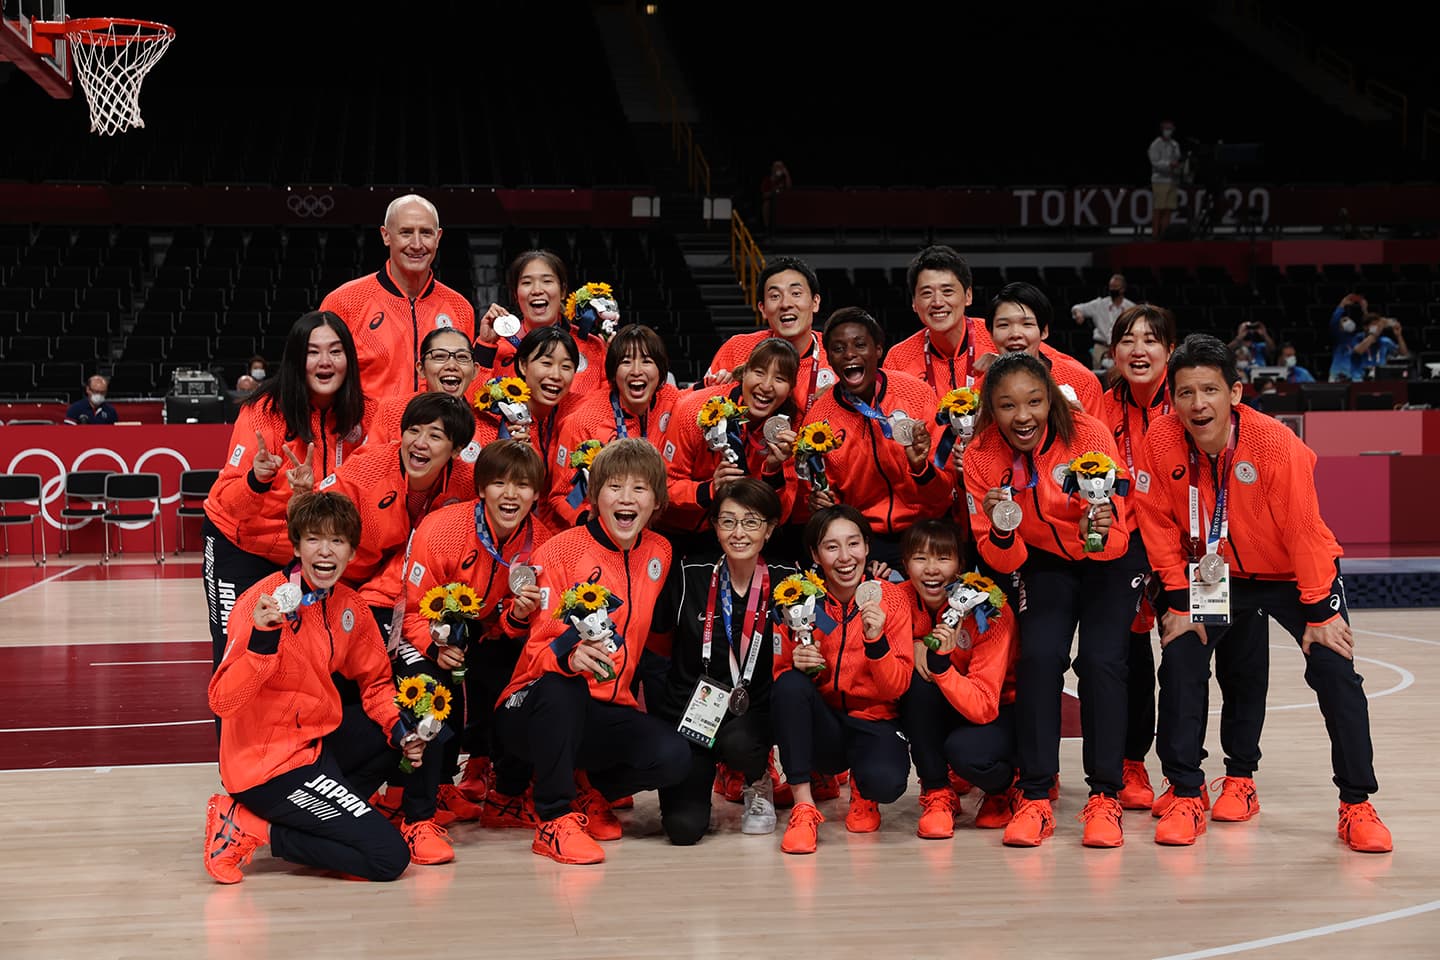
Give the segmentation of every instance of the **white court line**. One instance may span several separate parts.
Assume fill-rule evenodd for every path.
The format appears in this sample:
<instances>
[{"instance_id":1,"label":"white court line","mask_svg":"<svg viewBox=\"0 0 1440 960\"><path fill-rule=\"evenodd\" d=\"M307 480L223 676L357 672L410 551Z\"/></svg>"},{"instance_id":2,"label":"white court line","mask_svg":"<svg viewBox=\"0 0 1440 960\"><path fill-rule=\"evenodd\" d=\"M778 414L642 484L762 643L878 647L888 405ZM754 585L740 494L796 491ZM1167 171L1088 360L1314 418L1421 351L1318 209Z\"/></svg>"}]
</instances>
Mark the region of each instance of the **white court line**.
<instances>
[{"instance_id":1,"label":"white court line","mask_svg":"<svg viewBox=\"0 0 1440 960\"><path fill-rule=\"evenodd\" d=\"M187 660L167 660L145 661L122 661L92 662L88 665L93 667L116 666L145 665L186 664L212 664L211 659L191 659Z\"/></svg>"},{"instance_id":2,"label":"white court line","mask_svg":"<svg viewBox=\"0 0 1440 960\"><path fill-rule=\"evenodd\" d=\"M54 580L58 579L76 571L85 568L88 564L81 564L52 575L18 590L0 597L0 602L12 599Z\"/></svg>"},{"instance_id":3,"label":"white court line","mask_svg":"<svg viewBox=\"0 0 1440 960\"><path fill-rule=\"evenodd\" d=\"M24 728L0 728L0 734L99 730L168 727L214 723L213 719L202 720L116 724L77 726L38 727Z\"/></svg>"},{"instance_id":4,"label":"white court line","mask_svg":"<svg viewBox=\"0 0 1440 960\"><path fill-rule=\"evenodd\" d=\"M0 775L8 774L42 772L67 772L108 773L116 770L145 769L161 769L191 767L204 767L217 768L215 760L205 762L156 763L152 764L124 764L100 767L40 767L0 769Z\"/></svg>"},{"instance_id":5,"label":"white court line","mask_svg":"<svg viewBox=\"0 0 1440 960\"><path fill-rule=\"evenodd\" d=\"M1372 658L1356 656L1354 661L1374 664L1391 669L1400 675L1400 680L1395 685L1380 691L1366 693L1366 701L1376 699L1400 692L1414 684L1415 676L1408 670L1395 664ZM1273 712L1304 709L1318 709L1318 701L1278 705L1267 705L1266 712ZM1298 648L1290 645L1282 644L1270 644L1271 649L1289 650ZM1208 713L1212 716L1220 716L1222 708L1212 708Z\"/></svg>"},{"instance_id":6,"label":"white court line","mask_svg":"<svg viewBox=\"0 0 1440 960\"><path fill-rule=\"evenodd\" d=\"M1404 918L1440 909L1440 899L1410 907L1305 930L1208 949L1156 958L1156 960L1193 960L1228 955L1327 935Z\"/></svg>"},{"instance_id":7,"label":"white court line","mask_svg":"<svg viewBox=\"0 0 1440 960\"><path fill-rule=\"evenodd\" d=\"M1440 646L1440 641L1419 638L1356 628L1352 627L1353 632L1375 636L1406 641L1423 644L1436 646Z\"/></svg>"}]
</instances>

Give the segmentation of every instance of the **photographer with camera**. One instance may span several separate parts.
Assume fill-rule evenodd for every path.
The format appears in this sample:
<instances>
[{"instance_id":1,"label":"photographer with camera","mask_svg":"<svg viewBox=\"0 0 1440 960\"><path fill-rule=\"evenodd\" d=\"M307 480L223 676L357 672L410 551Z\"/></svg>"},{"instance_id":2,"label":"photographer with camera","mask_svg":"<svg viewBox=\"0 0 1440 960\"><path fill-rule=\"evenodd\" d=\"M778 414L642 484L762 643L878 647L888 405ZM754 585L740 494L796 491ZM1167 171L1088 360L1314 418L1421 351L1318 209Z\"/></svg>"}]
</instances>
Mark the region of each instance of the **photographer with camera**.
<instances>
[{"instance_id":1,"label":"photographer with camera","mask_svg":"<svg viewBox=\"0 0 1440 960\"><path fill-rule=\"evenodd\" d=\"M115 407L107 401L108 377L97 374L90 377L86 382L87 394L85 398L78 401L68 407L65 416L65 423L73 425L88 424L98 424L113 425L118 421L118 413Z\"/></svg>"},{"instance_id":2,"label":"photographer with camera","mask_svg":"<svg viewBox=\"0 0 1440 960\"><path fill-rule=\"evenodd\" d=\"M1236 336L1229 344L1229 348L1238 359L1248 355L1250 367L1270 366L1272 358L1276 357L1278 353L1275 342L1264 323L1259 321L1245 321L1239 325Z\"/></svg>"},{"instance_id":3,"label":"photographer with camera","mask_svg":"<svg viewBox=\"0 0 1440 960\"><path fill-rule=\"evenodd\" d=\"M1395 318L1385 317L1370 312L1366 299L1358 294L1348 294L1338 304L1331 318L1331 332L1334 339L1334 349L1329 378L1330 382L1356 381L1365 379L1368 371L1388 362L1392 355L1408 355L1408 347L1404 340L1401 325Z\"/></svg>"}]
</instances>

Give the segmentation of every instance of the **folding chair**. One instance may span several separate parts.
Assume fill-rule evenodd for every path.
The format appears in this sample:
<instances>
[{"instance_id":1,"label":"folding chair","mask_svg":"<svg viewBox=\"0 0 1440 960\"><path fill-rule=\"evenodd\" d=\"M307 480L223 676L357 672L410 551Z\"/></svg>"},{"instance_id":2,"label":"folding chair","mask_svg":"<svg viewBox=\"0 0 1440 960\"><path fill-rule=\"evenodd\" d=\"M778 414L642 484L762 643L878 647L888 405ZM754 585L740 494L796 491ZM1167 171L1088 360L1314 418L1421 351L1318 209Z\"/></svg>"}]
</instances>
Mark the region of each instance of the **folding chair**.
<instances>
[{"instance_id":1,"label":"folding chair","mask_svg":"<svg viewBox=\"0 0 1440 960\"><path fill-rule=\"evenodd\" d=\"M84 526L94 519L100 519L105 512L104 495L105 478L116 472L110 470L68 471L64 481L64 504L60 512L62 531L62 546L59 556L64 558L70 551L71 522L78 520L75 529Z\"/></svg>"},{"instance_id":2,"label":"folding chair","mask_svg":"<svg viewBox=\"0 0 1440 960\"><path fill-rule=\"evenodd\" d=\"M114 473L106 478L104 488L105 512L102 517L105 531L105 545L102 563L108 563L111 558L109 529L116 524L137 524L152 526L152 543L157 564L164 564L163 530L161 524L161 484L159 474L150 473L128 474ZM126 505L145 503L151 508L146 512L125 512ZM123 551L123 538L118 544L117 554Z\"/></svg>"},{"instance_id":3,"label":"folding chair","mask_svg":"<svg viewBox=\"0 0 1440 960\"><path fill-rule=\"evenodd\" d=\"M220 470L211 469L183 470L180 480L180 502L177 508L177 537L179 545L175 552L178 556L185 550L185 520L190 519L199 519L204 517L203 501L218 478Z\"/></svg>"},{"instance_id":4,"label":"folding chair","mask_svg":"<svg viewBox=\"0 0 1440 960\"><path fill-rule=\"evenodd\" d=\"M0 531L3 531L4 555L9 557L8 531L11 526L19 524L29 525L30 532L32 559L37 567L47 563L44 536L44 525L41 507L42 489L41 476L34 474L0 474ZM35 513L7 514L6 504L29 504L36 507ZM35 530L38 525L40 532L40 549L38 557L35 550Z\"/></svg>"}]
</instances>

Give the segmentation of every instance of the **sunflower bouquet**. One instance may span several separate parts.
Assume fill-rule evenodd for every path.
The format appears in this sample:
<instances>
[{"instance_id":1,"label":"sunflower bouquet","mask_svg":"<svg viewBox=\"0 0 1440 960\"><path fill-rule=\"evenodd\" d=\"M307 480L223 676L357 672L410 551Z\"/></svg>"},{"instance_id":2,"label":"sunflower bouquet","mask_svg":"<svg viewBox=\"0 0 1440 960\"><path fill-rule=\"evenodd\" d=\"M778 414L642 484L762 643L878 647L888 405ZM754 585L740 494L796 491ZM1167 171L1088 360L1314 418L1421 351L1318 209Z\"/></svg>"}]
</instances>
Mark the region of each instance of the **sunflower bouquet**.
<instances>
[{"instance_id":1,"label":"sunflower bouquet","mask_svg":"<svg viewBox=\"0 0 1440 960\"><path fill-rule=\"evenodd\" d=\"M1075 458L1066 466L1063 488L1067 494L1081 494L1089 505L1089 519L1093 524L1098 508L1111 500L1112 495L1125 496L1128 492L1130 480L1119 475L1123 472L1115 461L1103 452L1090 451ZM1088 553L1100 552L1104 547L1105 537L1092 529L1087 535L1084 542L1084 550Z\"/></svg>"},{"instance_id":2,"label":"sunflower bouquet","mask_svg":"<svg viewBox=\"0 0 1440 960\"><path fill-rule=\"evenodd\" d=\"M394 700L401 713L402 723L424 741L431 742L443 733L449 734L444 722L450 715L453 705L453 697L450 690L426 673L414 676L397 678L397 693ZM404 772L411 773L414 767L407 758L402 758L401 767Z\"/></svg>"},{"instance_id":3,"label":"sunflower bouquet","mask_svg":"<svg viewBox=\"0 0 1440 960\"><path fill-rule=\"evenodd\" d=\"M975 421L979 408L979 391L967 386L951 390L940 400L935 418L936 425L949 427L937 448L934 460L937 468L943 468L951 453L957 440L967 444L973 436Z\"/></svg>"},{"instance_id":4,"label":"sunflower bouquet","mask_svg":"<svg viewBox=\"0 0 1440 960\"><path fill-rule=\"evenodd\" d=\"M430 631L432 638L440 646L456 646L463 649L467 623L479 618L483 604L476 592L469 584L457 582L434 586L422 596L419 607L421 615L430 622ZM466 671L462 666L452 671L452 678L457 683L463 682Z\"/></svg>"},{"instance_id":5,"label":"sunflower bouquet","mask_svg":"<svg viewBox=\"0 0 1440 960\"><path fill-rule=\"evenodd\" d=\"M724 460L731 463L738 463L740 459L729 431L732 421L737 425L743 422L747 411L745 407L738 405L728 396L719 395L707 399L697 414L697 424L702 429L708 448L712 451L719 452Z\"/></svg>"},{"instance_id":6,"label":"sunflower bouquet","mask_svg":"<svg viewBox=\"0 0 1440 960\"><path fill-rule=\"evenodd\" d=\"M803 426L798 434L794 449L794 454L797 474L817 491L827 490L829 486L825 473L824 455L842 446L842 439L824 419Z\"/></svg>"},{"instance_id":7,"label":"sunflower bouquet","mask_svg":"<svg viewBox=\"0 0 1440 960\"><path fill-rule=\"evenodd\" d=\"M476 409L482 412L499 412L507 425L528 425L533 421L528 406L531 396L528 384L520 377L510 376L493 378L485 382L476 394L473 404Z\"/></svg>"},{"instance_id":8,"label":"sunflower bouquet","mask_svg":"<svg viewBox=\"0 0 1440 960\"><path fill-rule=\"evenodd\" d=\"M571 323L582 336L597 333L608 342L618 330L620 315L617 302L610 284L601 282L590 282L569 294L563 307L564 318Z\"/></svg>"},{"instance_id":9,"label":"sunflower bouquet","mask_svg":"<svg viewBox=\"0 0 1440 960\"><path fill-rule=\"evenodd\" d=\"M813 644L813 632L816 622L816 604L827 595L826 585L823 579L812 570L801 574L791 575L780 581L773 590L774 608L777 620L789 627L798 644L807 645ZM806 672L813 676L820 668L810 668Z\"/></svg>"},{"instance_id":10,"label":"sunflower bouquet","mask_svg":"<svg viewBox=\"0 0 1440 960\"><path fill-rule=\"evenodd\" d=\"M569 464L576 469L572 482L572 489L567 498L567 503L573 508L578 510L585 500L588 492L589 469L595 457L603 447L602 441L595 439L587 439L580 444L575 451L570 454Z\"/></svg>"},{"instance_id":11,"label":"sunflower bouquet","mask_svg":"<svg viewBox=\"0 0 1440 960\"><path fill-rule=\"evenodd\" d=\"M1005 594L994 581L977 572L967 572L948 588L947 608L940 613L940 620L953 629L957 630L957 646L967 649L970 645L969 637L959 628L965 617L973 613L978 631L983 634L989 629L990 622L1000 615L1006 604ZM933 650L938 649L939 641L932 632L923 638L925 645Z\"/></svg>"},{"instance_id":12,"label":"sunflower bouquet","mask_svg":"<svg viewBox=\"0 0 1440 960\"><path fill-rule=\"evenodd\" d=\"M578 633L580 642L599 644L607 654L616 652L618 647L614 640L617 630L609 615L623 604L609 589L598 583L583 582L576 584L563 592L553 615L555 619L570 623ZM595 679L600 682L613 680L617 676L611 668L606 675L596 674Z\"/></svg>"}]
</instances>

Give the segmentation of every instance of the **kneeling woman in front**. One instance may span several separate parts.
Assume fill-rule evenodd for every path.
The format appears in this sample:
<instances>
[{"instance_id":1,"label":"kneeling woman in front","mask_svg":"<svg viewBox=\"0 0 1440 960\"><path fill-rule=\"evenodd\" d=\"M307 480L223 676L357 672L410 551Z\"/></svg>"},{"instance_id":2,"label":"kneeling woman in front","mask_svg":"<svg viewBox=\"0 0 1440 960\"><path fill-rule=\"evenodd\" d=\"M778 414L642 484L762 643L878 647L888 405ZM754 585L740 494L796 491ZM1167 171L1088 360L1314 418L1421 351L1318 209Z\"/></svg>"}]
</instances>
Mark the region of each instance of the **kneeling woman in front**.
<instances>
[{"instance_id":1,"label":"kneeling woman in front","mask_svg":"<svg viewBox=\"0 0 1440 960\"><path fill-rule=\"evenodd\" d=\"M892 803L904 792L910 765L907 746L898 723L898 700L907 688L913 664L910 612L899 584L864 580L871 537L869 522L855 507L841 505L820 509L806 525L803 540L820 573L808 575L809 589L803 589L814 601L813 627L801 626L793 608L808 605L801 588L783 582L774 589L775 600L784 608L778 633L782 641L774 659L775 680L772 691L772 711L782 761L796 801L781 846L786 853L814 853L823 816L814 805L809 770L832 774L851 770L851 798L845 826L852 832L874 832L881 824L877 803Z\"/></svg>"},{"instance_id":2,"label":"kneeling woman in front","mask_svg":"<svg viewBox=\"0 0 1440 960\"><path fill-rule=\"evenodd\" d=\"M669 543L646 528L651 518L665 507L665 467L658 452L645 440L627 437L607 444L590 466L590 521L554 536L534 554L542 600L529 639L496 714L497 731L506 750L534 765L534 808L539 821L531 850L563 863L598 863L605 857L596 840L619 840L622 828L609 807L617 798L678 783L690 770L690 751L685 740L667 723L638 709L636 669L655 623L672 622L655 612L672 559ZM577 793L575 770L587 770L590 785Z\"/></svg>"}]
</instances>

